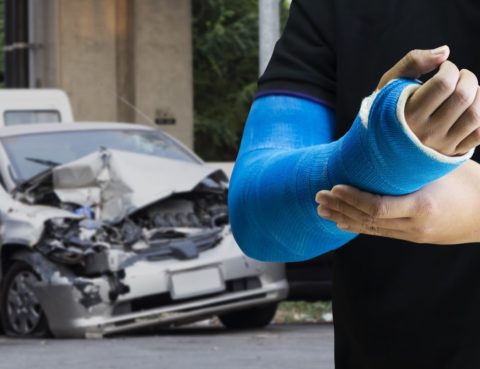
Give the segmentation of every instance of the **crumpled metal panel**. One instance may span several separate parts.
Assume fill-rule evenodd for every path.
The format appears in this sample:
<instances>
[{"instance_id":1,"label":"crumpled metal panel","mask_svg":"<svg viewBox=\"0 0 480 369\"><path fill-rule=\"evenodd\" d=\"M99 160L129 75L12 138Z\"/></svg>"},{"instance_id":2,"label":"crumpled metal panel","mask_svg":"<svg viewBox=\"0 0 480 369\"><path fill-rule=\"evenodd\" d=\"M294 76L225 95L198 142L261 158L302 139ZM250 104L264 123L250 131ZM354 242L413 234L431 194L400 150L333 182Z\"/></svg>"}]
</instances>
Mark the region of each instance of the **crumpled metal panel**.
<instances>
[{"instance_id":1,"label":"crumpled metal panel","mask_svg":"<svg viewBox=\"0 0 480 369\"><path fill-rule=\"evenodd\" d=\"M72 162L56 167L52 170L54 190L61 201L81 204L85 206L99 205L100 211L97 218L104 220L113 220L121 218L131 212L176 193L190 191L205 178L218 170L213 168L183 161L108 149L95 152Z\"/></svg>"},{"instance_id":2,"label":"crumpled metal panel","mask_svg":"<svg viewBox=\"0 0 480 369\"><path fill-rule=\"evenodd\" d=\"M45 221L55 218L81 218L79 216L67 211L53 207L38 205L28 205L15 200L0 186L0 239L2 244L16 243L31 246L35 245L39 240L44 229L44 225Z\"/></svg>"}]
</instances>

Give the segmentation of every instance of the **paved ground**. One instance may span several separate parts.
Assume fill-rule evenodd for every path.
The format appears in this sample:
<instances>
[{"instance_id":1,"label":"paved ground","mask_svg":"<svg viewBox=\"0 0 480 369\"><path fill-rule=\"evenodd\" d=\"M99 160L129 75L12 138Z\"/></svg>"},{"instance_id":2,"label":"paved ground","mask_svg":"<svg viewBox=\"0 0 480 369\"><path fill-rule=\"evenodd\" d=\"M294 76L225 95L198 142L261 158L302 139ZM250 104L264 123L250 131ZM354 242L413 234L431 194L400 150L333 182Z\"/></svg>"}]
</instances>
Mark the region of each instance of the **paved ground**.
<instances>
[{"instance_id":1,"label":"paved ground","mask_svg":"<svg viewBox=\"0 0 480 369\"><path fill-rule=\"evenodd\" d=\"M111 338L100 340L22 340L0 337L0 369L131 369L135 368L148 369L181 369L204 368L213 369L217 368L228 369L278 369L282 368L305 369L333 369L333 328L331 324L317 324L287 325L272 325L268 329L246 332L228 332L221 328L207 327L181 328L149 335Z\"/></svg>"}]
</instances>

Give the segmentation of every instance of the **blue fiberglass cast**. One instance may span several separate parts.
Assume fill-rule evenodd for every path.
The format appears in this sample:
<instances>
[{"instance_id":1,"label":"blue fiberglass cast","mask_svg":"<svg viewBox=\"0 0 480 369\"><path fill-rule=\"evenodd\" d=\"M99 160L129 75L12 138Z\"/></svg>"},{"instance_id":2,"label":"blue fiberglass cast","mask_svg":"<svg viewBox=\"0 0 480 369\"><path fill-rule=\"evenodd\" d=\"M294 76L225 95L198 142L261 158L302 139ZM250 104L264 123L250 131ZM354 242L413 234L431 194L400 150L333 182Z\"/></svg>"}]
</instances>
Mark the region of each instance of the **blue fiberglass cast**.
<instances>
[{"instance_id":1,"label":"blue fiberglass cast","mask_svg":"<svg viewBox=\"0 0 480 369\"><path fill-rule=\"evenodd\" d=\"M339 247L357 235L338 229L333 222L320 218L316 212L315 193L322 189L330 189L336 184L349 184L371 192L395 195L410 193L448 173L470 157L474 150L461 157L448 157L423 145L407 126L404 116L404 108L407 98L418 86L417 82L405 79L399 79L391 82L378 92L365 99L351 129L340 139L333 142L335 112L323 105L306 99L283 95L269 95L257 99L252 106L245 128L239 153L231 180L229 194L229 208L232 231L236 241L248 256L265 261L297 261L309 259Z\"/></svg>"}]
</instances>

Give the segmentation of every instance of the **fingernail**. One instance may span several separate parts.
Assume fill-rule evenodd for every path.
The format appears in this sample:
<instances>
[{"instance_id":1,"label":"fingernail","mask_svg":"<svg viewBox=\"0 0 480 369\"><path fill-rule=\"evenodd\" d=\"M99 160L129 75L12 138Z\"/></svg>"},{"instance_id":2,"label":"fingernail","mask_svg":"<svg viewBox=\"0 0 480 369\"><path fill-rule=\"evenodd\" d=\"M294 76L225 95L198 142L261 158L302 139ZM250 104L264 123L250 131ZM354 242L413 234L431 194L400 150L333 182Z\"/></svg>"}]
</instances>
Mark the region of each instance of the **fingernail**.
<instances>
[{"instance_id":1,"label":"fingernail","mask_svg":"<svg viewBox=\"0 0 480 369\"><path fill-rule=\"evenodd\" d=\"M344 224L337 224L337 227L341 229L348 229L349 227L348 225Z\"/></svg>"},{"instance_id":2,"label":"fingernail","mask_svg":"<svg viewBox=\"0 0 480 369\"><path fill-rule=\"evenodd\" d=\"M447 53L449 49L447 45L443 45L443 46L430 50L431 54L436 55L440 55L445 54Z\"/></svg>"}]
</instances>

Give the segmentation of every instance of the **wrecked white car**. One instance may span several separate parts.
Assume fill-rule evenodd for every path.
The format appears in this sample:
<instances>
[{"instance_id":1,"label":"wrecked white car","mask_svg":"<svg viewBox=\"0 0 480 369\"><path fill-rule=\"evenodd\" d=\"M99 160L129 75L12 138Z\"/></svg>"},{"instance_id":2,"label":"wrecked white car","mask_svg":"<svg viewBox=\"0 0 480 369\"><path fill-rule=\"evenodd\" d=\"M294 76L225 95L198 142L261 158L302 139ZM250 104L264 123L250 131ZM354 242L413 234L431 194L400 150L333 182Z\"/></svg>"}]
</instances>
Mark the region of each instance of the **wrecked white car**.
<instances>
[{"instance_id":1,"label":"wrecked white car","mask_svg":"<svg viewBox=\"0 0 480 369\"><path fill-rule=\"evenodd\" d=\"M278 301L286 297L288 289L283 265L257 262L244 255L234 241L229 226L227 208L227 178L223 172L210 168L191 152L161 131L136 125L108 123L84 123L65 125L46 124L26 125L0 129L0 190L1 322L6 333L18 336L42 336L50 333L57 337L94 337L159 325L177 325L217 315L225 326L235 328L262 327L273 319Z\"/></svg>"}]
</instances>

